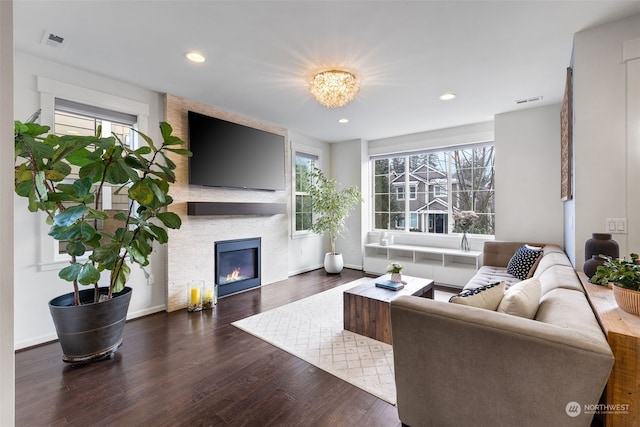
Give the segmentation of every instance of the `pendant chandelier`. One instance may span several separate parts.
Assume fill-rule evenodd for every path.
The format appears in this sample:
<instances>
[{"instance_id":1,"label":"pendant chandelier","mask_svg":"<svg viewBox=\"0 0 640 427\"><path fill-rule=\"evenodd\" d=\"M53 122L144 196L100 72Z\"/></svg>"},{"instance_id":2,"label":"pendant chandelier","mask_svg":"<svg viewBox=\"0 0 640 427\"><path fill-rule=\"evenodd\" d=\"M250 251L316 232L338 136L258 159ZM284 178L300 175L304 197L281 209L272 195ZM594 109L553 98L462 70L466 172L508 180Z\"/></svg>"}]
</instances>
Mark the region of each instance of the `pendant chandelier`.
<instances>
[{"instance_id":1,"label":"pendant chandelier","mask_svg":"<svg viewBox=\"0 0 640 427\"><path fill-rule=\"evenodd\" d=\"M346 105L354 99L359 90L360 84L356 76L350 72L339 70L330 70L318 73L314 76L309 85L309 90L316 100L322 105L329 108L338 108Z\"/></svg>"}]
</instances>

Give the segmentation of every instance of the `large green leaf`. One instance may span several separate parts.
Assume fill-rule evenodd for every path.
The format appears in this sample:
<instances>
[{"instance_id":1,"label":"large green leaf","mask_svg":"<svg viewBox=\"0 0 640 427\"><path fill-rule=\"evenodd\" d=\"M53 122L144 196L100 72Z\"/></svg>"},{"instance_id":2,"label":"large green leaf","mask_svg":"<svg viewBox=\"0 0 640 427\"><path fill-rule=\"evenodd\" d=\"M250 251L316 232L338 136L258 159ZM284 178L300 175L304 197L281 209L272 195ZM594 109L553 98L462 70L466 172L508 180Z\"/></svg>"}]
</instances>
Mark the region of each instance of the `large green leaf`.
<instances>
[{"instance_id":1,"label":"large green leaf","mask_svg":"<svg viewBox=\"0 0 640 427\"><path fill-rule=\"evenodd\" d=\"M91 240L96 232L95 228L90 224L86 222L77 222L67 227L67 239L77 241L86 241Z\"/></svg>"},{"instance_id":2,"label":"large green leaf","mask_svg":"<svg viewBox=\"0 0 640 427\"><path fill-rule=\"evenodd\" d=\"M83 285L87 285L95 283L100 279L100 272L96 269L92 263L88 262L88 263L84 264L80 270L78 274L78 279L79 283Z\"/></svg>"},{"instance_id":3,"label":"large green leaf","mask_svg":"<svg viewBox=\"0 0 640 427\"><path fill-rule=\"evenodd\" d=\"M165 229L161 227L157 226L153 224L149 224L150 233L151 232L152 232L158 242L162 244L167 243L168 239L168 235Z\"/></svg>"},{"instance_id":4,"label":"large green leaf","mask_svg":"<svg viewBox=\"0 0 640 427\"><path fill-rule=\"evenodd\" d=\"M176 148L166 148L167 151L170 151L180 155L183 155L191 158L192 154L188 149Z\"/></svg>"},{"instance_id":5,"label":"large green leaf","mask_svg":"<svg viewBox=\"0 0 640 427\"><path fill-rule=\"evenodd\" d=\"M94 160L96 161L89 162L82 166L79 171L79 178L88 178L92 180L92 182L97 182L101 180L103 174L104 168L104 164L98 160Z\"/></svg>"},{"instance_id":6,"label":"large green leaf","mask_svg":"<svg viewBox=\"0 0 640 427\"><path fill-rule=\"evenodd\" d=\"M130 267L125 263L123 263L115 279L115 283L113 287L113 292L118 292L122 291L128 279L130 272Z\"/></svg>"},{"instance_id":7,"label":"large green leaf","mask_svg":"<svg viewBox=\"0 0 640 427\"><path fill-rule=\"evenodd\" d=\"M47 201L47 189L45 183L45 171L40 171L34 176L35 180L36 198L41 201Z\"/></svg>"},{"instance_id":8,"label":"large green leaf","mask_svg":"<svg viewBox=\"0 0 640 427\"><path fill-rule=\"evenodd\" d=\"M109 165L107 169L106 176L106 181L112 184L124 184L130 181L130 180L135 181L138 179L138 175L136 171L130 167L126 165L124 160L121 159Z\"/></svg>"},{"instance_id":9,"label":"large green leaf","mask_svg":"<svg viewBox=\"0 0 640 427\"><path fill-rule=\"evenodd\" d=\"M136 201L142 205L148 205L152 203L154 199L154 193L150 186L148 181L138 181L130 188L128 193L130 198Z\"/></svg>"},{"instance_id":10,"label":"large green leaf","mask_svg":"<svg viewBox=\"0 0 640 427\"><path fill-rule=\"evenodd\" d=\"M60 270L59 277L64 280L71 282L77 279L79 273L81 269L81 264L74 263Z\"/></svg>"},{"instance_id":11,"label":"large green leaf","mask_svg":"<svg viewBox=\"0 0 640 427\"><path fill-rule=\"evenodd\" d=\"M81 242L77 242L71 241L66 246L66 250L69 256L81 256L85 254L86 249L85 245Z\"/></svg>"},{"instance_id":12,"label":"large green leaf","mask_svg":"<svg viewBox=\"0 0 640 427\"><path fill-rule=\"evenodd\" d=\"M116 243L111 243L95 248L90 258L99 263L108 266L112 266L119 254L120 250L120 245Z\"/></svg>"},{"instance_id":13,"label":"large green leaf","mask_svg":"<svg viewBox=\"0 0 640 427\"><path fill-rule=\"evenodd\" d=\"M33 186L33 182L31 180L25 181L24 181L17 184L15 188L15 193L22 197L29 197L30 192L32 192L34 187Z\"/></svg>"},{"instance_id":14,"label":"large green leaf","mask_svg":"<svg viewBox=\"0 0 640 427\"><path fill-rule=\"evenodd\" d=\"M160 212L157 216L160 221L167 227L173 229L179 229L181 226L181 221L180 217L176 214L172 212Z\"/></svg>"},{"instance_id":15,"label":"large green leaf","mask_svg":"<svg viewBox=\"0 0 640 427\"><path fill-rule=\"evenodd\" d=\"M69 226L73 224L85 214L88 210L86 206L81 204L82 205L73 206L58 214L54 218L54 223L59 226Z\"/></svg>"},{"instance_id":16,"label":"large green leaf","mask_svg":"<svg viewBox=\"0 0 640 427\"><path fill-rule=\"evenodd\" d=\"M92 185L92 180L89 178L84 178L82 179L78 179L73 182L72 186L75 193L78 197L83 198L90 193Z\"/></svg>"}]
</instances>

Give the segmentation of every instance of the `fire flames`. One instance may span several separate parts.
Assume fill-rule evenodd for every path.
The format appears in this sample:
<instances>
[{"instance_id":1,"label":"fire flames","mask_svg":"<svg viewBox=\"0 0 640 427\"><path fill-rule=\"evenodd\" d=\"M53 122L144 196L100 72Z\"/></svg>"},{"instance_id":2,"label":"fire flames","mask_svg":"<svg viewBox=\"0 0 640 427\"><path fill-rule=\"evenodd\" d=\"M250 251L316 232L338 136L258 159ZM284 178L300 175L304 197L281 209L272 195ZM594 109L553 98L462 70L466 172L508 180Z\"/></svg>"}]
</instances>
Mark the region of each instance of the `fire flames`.
<instances>
[{"instance_id":1,"label":"fire flames","mask_svg":"<svg viewBox=\"0 0 640 427\"><path fill-rule=\"evenodd\" d=\"M241 268L237 267L229 274L227 274L226 279L227 282L234 281L238 280L240 277L240 269Z\"/></svg>"}]
</instances>

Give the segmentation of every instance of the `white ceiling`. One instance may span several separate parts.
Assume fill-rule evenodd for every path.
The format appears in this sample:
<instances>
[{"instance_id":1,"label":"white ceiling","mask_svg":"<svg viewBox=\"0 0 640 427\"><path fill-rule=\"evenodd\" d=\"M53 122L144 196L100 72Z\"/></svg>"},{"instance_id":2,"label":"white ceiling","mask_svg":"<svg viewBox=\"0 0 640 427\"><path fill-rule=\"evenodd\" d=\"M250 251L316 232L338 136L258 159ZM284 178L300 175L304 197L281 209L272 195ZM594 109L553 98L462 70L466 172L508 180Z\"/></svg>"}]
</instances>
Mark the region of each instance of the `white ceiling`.
<instances>
[{"instance_id":1,"label":"white ceiling","mask_svg":"<svg viewBox=\"0 0 640 427\"><path fill-rule=\"evenodd\" d=\"M560 102L564 91L565 69L570 63L573 33L640 12L640 1L398 1L183 1L104 1L14 0L14 25L16 49L153 90L192 99L331 143L358 138L375 139L492 120L494 114ZM313 73L330 68L345 68L361 78L361 90L355 101L340 109L328 109L317 104L306 88ZM64 37L63 48L53 48L40 43L46 31ZM193 48L207 55L205 64L189 64L182 55ZM458 94L456 99L445 103L437 98L447 90ZM544 100L520 106L514 100L542 96ZM351 121L345 125L336 121L344 117Z\"/></svg>"}]
</instances>

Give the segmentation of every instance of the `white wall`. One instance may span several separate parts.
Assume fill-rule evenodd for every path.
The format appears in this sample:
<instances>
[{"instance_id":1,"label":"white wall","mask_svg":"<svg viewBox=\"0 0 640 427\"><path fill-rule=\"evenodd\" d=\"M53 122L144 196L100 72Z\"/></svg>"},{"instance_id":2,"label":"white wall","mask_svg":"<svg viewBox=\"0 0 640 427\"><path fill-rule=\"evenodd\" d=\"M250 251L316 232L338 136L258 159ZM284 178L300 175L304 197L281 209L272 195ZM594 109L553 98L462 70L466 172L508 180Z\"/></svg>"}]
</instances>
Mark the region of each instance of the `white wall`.
<instances>
[{"instance_id":1,"label":"white wall","mask_svg":"<svg viewBox=\"0 0 640 427\"><path fill-rule=\"evenodd\" d=\"M320 236L313 233L301 234L292 232L295 228L294 219L290 219L290 237L288 251L288 272L289 276L324 267L323 266L324 256L327 251L328 239L324 236ZM320 166L323 170L328 171L330 163L330 148L328 143L289 131L289 137L291 150L292 168L291 176L293 181L293 162L295 162L295 152L298 151L319 156ZM295 198L292 197L292 216L295 211ZM295 182L292 181L291 186L295 189Z\"/></svg>"},{"instance_id":2,"label":"white wall","mask_svg":"<svg viewBox=\"0 0 640 427\"><path fill-rule=\"evenodd\" d=\"M49 312L47 304L49 300L61 294L73 291L70 283L57 278L58 266L40 266L41 235L49 230L38 215L28 212L25 199L14 196L15 225L14 232L17 237L14 242L15 300L15 345L17 349L51 340L56 338L55 331ZM73 84L75 87L102 92L149 105L149 135L153 138L159 138L158 124L161 119L162 107L159 94L93 74L88 73L16 51L15 56L14 110L16 118L25 120L40 107L40 95L37 90L37 75L58 81ZM165 287L166 279L165 266L166 250L162 247L157 247L154 253L148 270L155 276L155 284L151 286L147 285L144 275L137 266L132 269L130 284L134 289L129 312L129 318L165 309Z\"/></svg>"},{"instance_id":3,"label":"white wall","mask_svg":"<svg viewBox=\"0 0 640 427\"><path fill-rule=\"evenodd\" d=\"M496 219L496 240L527 241L545 243L553 243L563 246L564 241L563 228L563 205L560 199L560 104L556 104L495 115Z\"/></svg>"},{"instance_id":4,"label":"white wall","mask_svg":"<svg viewBox=\"0 0 640 427\"><path fill-rule=\"evenodd\" d=\"M614 234L613 238L619 243L621 256L640 249L640 234L637 209L638 203L637 181L629 181L634 177L633 170L640 167L637 156L632 150L638 139L637 133L640 126L640 116L629 114L627 92L627 67L637 74L637 68L625 63L623 45L627 42L640 38L640 14L625 19L578 33L574 37L573 71L574 85L574 107L575 205L575 253L571 254L578 269L584 264L584 242L595 232L605 232L605 218L630 218L628 234ZM630 108L638 108L632 104Z\"/></svg>"},{"instance_id":5,"label":"white wall","mask_svg":"<svg viewBox=\"0 0 640 427\"><path fill-rule=\"evenodd\" d=\"M14 313L13 232L13 144L12 140L13 116L13 1L0 1L0 164L0 243L0 272L0 340L0 426L13 426L15 421L15 395L14 318Z\"/></svg>"},{"instance_id":6,"label":"white wall","mask_svg":"<svg viewBox=\"0 0 640 427\"><path fill-rule=\"evenodd\" d=\"M365 200L368 200L367 193L368 185L363 186L363 171L368 171L368 165L366 157L363 163L363 153L367 152L368 143L359 139L337 143L331 145L331 175L340 185L340 189L354 185L361 189ZM343 254L344 263L346 268L363 269L363 249L364 239L363 228L369 224L363 224L363 211L368 211L368 203L355 206L345 221L345 230L344 235L336 240L336 251Z\"/></svg>"}]
</instances>

